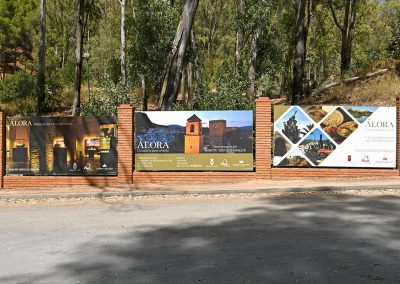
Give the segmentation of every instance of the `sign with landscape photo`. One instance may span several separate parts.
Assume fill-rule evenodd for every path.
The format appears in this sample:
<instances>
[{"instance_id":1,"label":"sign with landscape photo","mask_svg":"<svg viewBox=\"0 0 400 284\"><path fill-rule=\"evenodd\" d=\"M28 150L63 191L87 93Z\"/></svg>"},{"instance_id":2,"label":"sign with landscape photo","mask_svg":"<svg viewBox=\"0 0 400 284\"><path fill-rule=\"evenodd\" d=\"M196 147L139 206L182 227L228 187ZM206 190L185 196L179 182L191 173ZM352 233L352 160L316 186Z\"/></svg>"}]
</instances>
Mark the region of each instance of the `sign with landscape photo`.
<instances>
[{"instance_id":1,"label":"sign with landscape photo","mask_svg":"<svg viewBox=\"0 0 400 284\"><path fill-rule=\"evenodd\" d=\"M372 168L396 168L396 107L356 106L274 106L274 113L273 165L279 167L327 167Z\"/></svg>"},{"instance_id":2,"label":"sign with landscape photo","mask_svg":"<svg viewBox=\"0 0 400 284\"><path fill-rule=\"evenodd\" d=\"M147 112L135 112L135 171L253 171L253 111L147 111Z\"/></svg>"},{"instance_id":3,"label":"sign with landscape photo","mask_svg":"<svg viewBox=\"0 0 400 284\"><path fill-rule=\"evenodd\" d=\"M103 175L117 175L117 118L113 116L100 116L96 117L7 117L6 160L6 169L7 175L63 175L80 176Z\"/></svg>"}]
</instances>

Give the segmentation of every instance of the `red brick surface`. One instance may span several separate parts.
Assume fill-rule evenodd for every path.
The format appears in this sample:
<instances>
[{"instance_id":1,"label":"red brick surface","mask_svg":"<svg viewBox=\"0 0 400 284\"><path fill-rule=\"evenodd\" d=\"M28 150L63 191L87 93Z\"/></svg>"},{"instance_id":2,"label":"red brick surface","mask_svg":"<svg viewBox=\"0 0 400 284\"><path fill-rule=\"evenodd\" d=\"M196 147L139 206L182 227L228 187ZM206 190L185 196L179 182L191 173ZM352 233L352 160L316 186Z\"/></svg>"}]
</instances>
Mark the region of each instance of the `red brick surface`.
<instances>
[{"instance_id":1,"label":"red brick surface","mask_svg":"<svg viewBox=\"0 0 400 284\"><path fill-rule=\"evenodd\" d=\"M397 114L396 123L397 121L396 130L397 134L396 138L397 138L396 150L397 158L396 156L397 165L397 169L400 169L400 150L399 152L400 146L400 97L397 97L396 100L396 116Z\"/></svg>"},{"instance_id":2,"label":"red brick surface","mask_svg":"<svg viewBox=\"0 0 400 284\"><path fill-rule=\"evenodd\" d=\"M4 179L6 167L6 117L4 111L0 110L0 174L1 176L0 185L2 189L4 186Z\"/></svg>"},{"instance_id":3,"label":"red brick surface","mask_svg":"<svg viewBox=\"0 0 400 284\"><path fill-rule=\"evenodd\" d=\"M132 183L133 163L134 163L133 152L134 118L134 108L130 105L122 105L118 107L118 183Z\"/></svg>"},{"instance_id":4,"label":"red brick surface","mask_svg":"<svg viewBox=\"0 0 400 284\"><path fill-rule=\"evenodd\" d=\"M272 103L270 99L266 97L260 97L256 102L256 124L255 122L256 150L255 156L256 164L256 168L257 178L271 178L272 150L271 152L272 140Z\"/></svg>"}]
</instances>

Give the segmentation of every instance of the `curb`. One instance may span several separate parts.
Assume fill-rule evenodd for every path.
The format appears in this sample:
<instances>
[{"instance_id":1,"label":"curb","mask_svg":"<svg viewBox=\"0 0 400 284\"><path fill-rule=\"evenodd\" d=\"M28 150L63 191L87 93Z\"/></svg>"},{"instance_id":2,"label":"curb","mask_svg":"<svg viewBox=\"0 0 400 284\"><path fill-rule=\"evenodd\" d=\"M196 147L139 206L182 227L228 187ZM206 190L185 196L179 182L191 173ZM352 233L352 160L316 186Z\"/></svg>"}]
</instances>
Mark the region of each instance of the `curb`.
<instances>
[{"instance_id":1,"label":"curb","mask_svg":"<svg viewBox=\"0 0 400 284\"><path fill-rule=\"evenodd\" d=\"M270 193L294 193L317 192L324 192L326 193L338 191L355 190L381 190L398 189L400 192L400 184L393 184L389 185L357 185L325 186L295 187L280 188L278 187L262 189L226 189L204 190L182 191L140 191L128 192L124 191L118 192L107 192L77 193L60 193L38 194L33 193L31 194L0 194L0 201L21 200L31 200L54 199L94 198L98 198L98 199L110 197L135 197L158 196L179 196L202 195L224 195L247 194Z\"/></svg>"}]
</instances>

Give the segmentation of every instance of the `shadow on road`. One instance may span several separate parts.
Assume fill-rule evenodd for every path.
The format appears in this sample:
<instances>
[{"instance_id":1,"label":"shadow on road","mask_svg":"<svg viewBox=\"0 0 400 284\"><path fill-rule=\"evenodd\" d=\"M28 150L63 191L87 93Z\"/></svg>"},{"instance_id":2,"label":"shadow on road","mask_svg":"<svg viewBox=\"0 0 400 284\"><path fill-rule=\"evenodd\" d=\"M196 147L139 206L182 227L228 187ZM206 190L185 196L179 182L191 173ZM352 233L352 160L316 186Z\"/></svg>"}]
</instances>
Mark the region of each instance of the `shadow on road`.
<instances>
[{"instance_id":1,"label":"shadow on road","mask_svg":"<svg viewBox=\"0 0 400 284\"><path fill-rule=\"evenodd\" d=\"M357 196L324 194L320 196L311 196L303 195L261 199L251 207L243 208L228 220L210 219L205 222L190 222L163 227L145 227L115 236L107 236L108 242L96 241L82 244L72 252L74 261L55 266L52 275L22 275L11 278L0 278L0 283L31 283L48 282L58 275L60 280L71 279L84 283L285 283L400 283L400 196L376 196L372 198Z\"/></svg>"}]
</instances>

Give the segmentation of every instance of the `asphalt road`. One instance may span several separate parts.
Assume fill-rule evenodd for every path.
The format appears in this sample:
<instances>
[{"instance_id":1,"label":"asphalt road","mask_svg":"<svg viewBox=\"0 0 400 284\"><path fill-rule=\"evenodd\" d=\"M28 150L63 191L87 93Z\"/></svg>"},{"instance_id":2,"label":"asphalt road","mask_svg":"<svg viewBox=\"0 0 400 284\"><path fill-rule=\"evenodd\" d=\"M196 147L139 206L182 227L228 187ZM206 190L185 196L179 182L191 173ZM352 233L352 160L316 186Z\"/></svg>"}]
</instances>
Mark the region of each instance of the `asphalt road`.
<instances>
[{"instance_id":1,"label":"asphalt road","mask_svg":"<svg viewBox=\"0 0 400 284\"><path fill-rule=\"evenodd\" d=\"M368 196L349 193L298 194L279 196L271 196L259 194L236 196L155 197L130 200L105 200L101 202L85 204L54 204L7 206L0 207L0 283L6 284L13 283L400 283L400 194L392 190L373 196Z\"/></svg>"}]
</instances>

